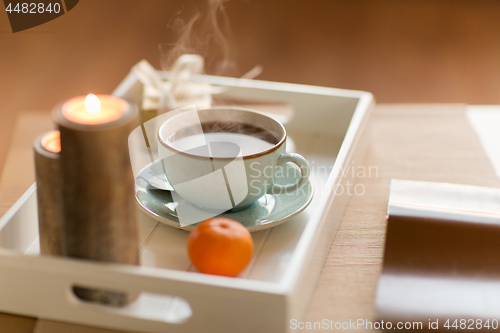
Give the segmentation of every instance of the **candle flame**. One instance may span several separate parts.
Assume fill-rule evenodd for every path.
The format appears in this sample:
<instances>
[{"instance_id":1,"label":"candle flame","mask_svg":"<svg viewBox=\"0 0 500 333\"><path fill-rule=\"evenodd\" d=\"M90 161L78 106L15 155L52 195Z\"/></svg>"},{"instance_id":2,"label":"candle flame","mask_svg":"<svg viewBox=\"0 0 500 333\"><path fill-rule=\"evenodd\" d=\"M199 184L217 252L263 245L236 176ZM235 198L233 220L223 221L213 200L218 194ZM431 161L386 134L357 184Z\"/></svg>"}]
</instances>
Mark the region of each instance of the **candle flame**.
<instances>
[{"instance_id":1,"label":"candle flame","mask_svg":"<svg viewBox=\"0 0 500 333\"><path fill-rule=\"evenodd\" d=\"M60 132L58 131L53 131L46 133L41 139L41 146L46 149L46 150L54 153L58 153L61 151L60 138Z\"/></svg>"},{"instance_id":2,"label":"candle flame","mask_svg":"<svg viewBox=\"0 0 500 333\"><path fill-rule=\"evenodd\" d=\"M88 94L85 99L85 107L89 112L93 113L97 113L99 112L101 108L101 104L99 99L96 95L92 94Z\"/></svg>"}]
</instances>

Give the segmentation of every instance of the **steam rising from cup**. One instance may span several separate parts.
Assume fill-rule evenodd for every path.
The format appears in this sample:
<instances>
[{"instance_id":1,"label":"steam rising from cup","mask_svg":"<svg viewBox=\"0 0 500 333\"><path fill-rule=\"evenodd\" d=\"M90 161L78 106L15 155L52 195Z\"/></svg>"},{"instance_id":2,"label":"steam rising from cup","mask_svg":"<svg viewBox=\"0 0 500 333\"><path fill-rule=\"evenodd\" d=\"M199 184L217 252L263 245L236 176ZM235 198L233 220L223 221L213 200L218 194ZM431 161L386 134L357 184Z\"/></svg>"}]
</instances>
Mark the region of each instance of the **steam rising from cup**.
<instances>
[{"instance_id":1,"label":"steam rising from cup","mask_svg":"<svg viewBox=\"0 0 500 333\"><path fill-rule=\"evenodd\" d=\"M206 8L197 10L188 20L180 16L174 19L169 25L177 34L177 39L174 43L164 44L160 46L162 53L162 68L170 71L174 63L182 54L198 54L203 57L208 68L215 68L214 75L220 75L229 70L234 68L234 64L230 61L230 47L227 37L230 33L229 25L229 21L224 8L225 4L229 0L207 0L205 4Z\"/></svg>"}]
</instances>

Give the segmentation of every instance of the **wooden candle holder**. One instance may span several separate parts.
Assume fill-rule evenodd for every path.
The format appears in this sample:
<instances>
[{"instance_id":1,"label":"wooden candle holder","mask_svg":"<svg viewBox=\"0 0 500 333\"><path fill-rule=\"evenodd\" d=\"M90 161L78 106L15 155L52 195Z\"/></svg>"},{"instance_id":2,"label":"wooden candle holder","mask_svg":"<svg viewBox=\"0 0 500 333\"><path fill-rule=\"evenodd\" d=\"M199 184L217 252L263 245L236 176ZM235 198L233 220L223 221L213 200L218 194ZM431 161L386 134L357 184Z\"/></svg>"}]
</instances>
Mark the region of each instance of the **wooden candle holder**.
<instances>
[{"instance_id":1,"label":"wooden candle holder","mask_svg":"<svg viewBox=\"0 0 500 333\"><path fill-rule=\"evenodd\" d=\"M40 248L40 253L44 255L63 255L62 240L62 211L61 202L62 198L60 178L60 169L59 164L60 156L59 152L60 150L59 131L50 131L39 136L34 143L34 154L37 188L38 217Z\"/></svg>"},{"instance_id":2,"label":"wooden candle holder","mask_svg":"<svg viewBox=\"0 0 500 333\"><path fill-rule=\"evenodd\" d=\"M122 100L127 106L122 116L110 122L98 124L81 124L68 119L62 111L65 102L56 107L53 118L58 125L61 135L61 152L60 160L63 202L63 251L65 256L98 261L137 265L139 260L137 212L134 195L134 180L128 150L128 137L133 128L138 125L137 120L138 111L135 105ZM126 294L118 292L95 290L79 287L74 287L75 294L82 299L106 304L123 305L129 301Z\"/></svg>"}]
</instances>

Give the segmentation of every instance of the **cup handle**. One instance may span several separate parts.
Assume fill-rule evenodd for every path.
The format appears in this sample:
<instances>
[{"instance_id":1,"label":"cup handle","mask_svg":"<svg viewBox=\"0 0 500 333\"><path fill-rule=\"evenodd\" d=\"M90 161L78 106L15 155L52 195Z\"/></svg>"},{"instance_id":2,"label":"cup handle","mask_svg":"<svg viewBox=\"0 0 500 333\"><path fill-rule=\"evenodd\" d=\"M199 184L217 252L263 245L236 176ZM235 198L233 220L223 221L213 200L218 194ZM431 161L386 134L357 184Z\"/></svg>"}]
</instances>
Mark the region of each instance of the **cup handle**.
<instances>
[{"instance_id":1,"label":"cup handle","mask_svg":"<svg viewBox=\"0 0 500 333\"><path fill-rule=\"evenodd\" d=\"M296 184L284 185L274 184L269 193L275 194L288 193L293 192L301 188L307 181L309 177L310 172L308 164L304 157L298 154L294 153L286 153L280 155L277 161L277 166L282 166L289 162L296 164L299 168L301 172L301 177Z\"/></svg>"}]
</instances>

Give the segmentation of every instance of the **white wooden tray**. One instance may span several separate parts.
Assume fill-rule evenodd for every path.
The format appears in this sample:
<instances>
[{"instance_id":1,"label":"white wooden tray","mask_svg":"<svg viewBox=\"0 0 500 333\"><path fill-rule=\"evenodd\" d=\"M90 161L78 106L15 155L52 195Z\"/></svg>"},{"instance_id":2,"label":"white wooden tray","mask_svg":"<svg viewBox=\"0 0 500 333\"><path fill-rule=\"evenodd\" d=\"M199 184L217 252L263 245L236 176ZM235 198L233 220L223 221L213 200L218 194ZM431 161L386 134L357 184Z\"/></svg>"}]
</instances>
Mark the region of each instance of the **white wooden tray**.
<instances>
[{"instance_id":1,"label":"white wooden tray","mask_svg":"<svg viewBox=\"0 0 500 333\"><path fill-rule=\"evenodd\" d=\"M362 163L368 137L363 131L374 102L371 93L330 88L200 75L195 80L231 88L220 96L230 99L268 101L289 103L295 110L295 117L285 126L295 144L295 151L303 155L311 164L315 196L310 206L303 212L280 226L254 233L255 255L248 268L235 279L198 273L190 264L185 248L188 233L157 222L141 214L141 254L142 266L130 266L39 256L36 197L36 183L32 186L0 220L0 311L56 320L124 330L147 332L286 332L290 330L290 319L300 319L306 306L342 218L348 201L347 182L354 183L353 173L344 171ZM123 308L117 308L82 302L73 295L71 288L75 285L140 294L135 302ZM131 72L113 93L139 103L142 97L142 85Z\"/></svg>"}]
</instances>

